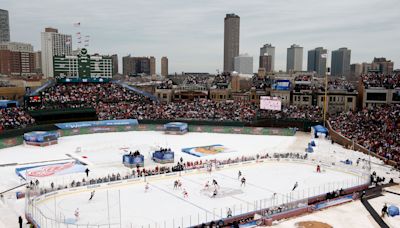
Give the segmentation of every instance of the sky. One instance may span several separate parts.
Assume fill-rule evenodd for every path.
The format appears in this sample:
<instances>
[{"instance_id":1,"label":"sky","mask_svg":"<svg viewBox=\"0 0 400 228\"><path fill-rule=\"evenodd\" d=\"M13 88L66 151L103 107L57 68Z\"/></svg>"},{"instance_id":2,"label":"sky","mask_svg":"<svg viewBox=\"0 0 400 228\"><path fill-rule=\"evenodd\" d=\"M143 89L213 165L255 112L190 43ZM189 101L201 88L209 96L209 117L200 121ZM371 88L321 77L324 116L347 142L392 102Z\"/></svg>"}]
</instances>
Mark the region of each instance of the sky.
<instances>
[{"instance_id":1,"label":"sky","mask_svg":"<svg viewBox=\"0 0 400 228\"><path fill-rule=\"evenodd\" d=\"M169 57L169 72L204 72L215 73L217 69L223 70L223 40L224 18L227 13L234 13L240 16L240 53L247 53L253 57L255 72L258 67L259 48L268 42L276 47L275 70L286 70L286 49L292 44L298 44L304 47L303 70L307 65L307 51L321 46L329 50L328 65L330 65L330 52L341 47L348 47L352 50L351 63L371 62L374 57L385 57L395 62L395 68L400 68L400 0L246 0L111 0L0 0L0 8L8 10L10 15L11 41L31 43L36 50L40 50L40 33L46 27L57 27L60 33L71 34L75 38L77 32L81 32L82 36L90 35L89 53L118 54L121 68L121 57L130 54L134 56L155 56L157 60L157 72L160 72L161 56ZM82 23L78 29L72 25L78 22ZM73 38L73 46L77 48L77 42Z\"/></svg>"}]
</instances>

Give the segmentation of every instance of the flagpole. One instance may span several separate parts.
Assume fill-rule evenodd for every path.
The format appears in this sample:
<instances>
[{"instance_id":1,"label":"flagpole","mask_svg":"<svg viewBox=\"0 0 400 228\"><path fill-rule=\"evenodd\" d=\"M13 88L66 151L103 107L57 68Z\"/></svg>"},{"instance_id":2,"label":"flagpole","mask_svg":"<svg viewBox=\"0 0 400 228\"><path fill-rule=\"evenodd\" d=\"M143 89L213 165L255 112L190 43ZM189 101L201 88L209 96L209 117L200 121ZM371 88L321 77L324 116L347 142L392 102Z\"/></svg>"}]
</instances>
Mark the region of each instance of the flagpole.
<instances>
[{"instance_id":1,"label":"flagpole","mask_svg":"<svg viewBox=\"0 0 400 228\"><path fill-rule=\"evenodd\" d=\"M327 73L325 73L325 87L324 102L323 117L323 124L325 128L326 126L326 115L327 109L326 111L327 107L327 92L328 80Z\"/></svg>"}]
</instances>

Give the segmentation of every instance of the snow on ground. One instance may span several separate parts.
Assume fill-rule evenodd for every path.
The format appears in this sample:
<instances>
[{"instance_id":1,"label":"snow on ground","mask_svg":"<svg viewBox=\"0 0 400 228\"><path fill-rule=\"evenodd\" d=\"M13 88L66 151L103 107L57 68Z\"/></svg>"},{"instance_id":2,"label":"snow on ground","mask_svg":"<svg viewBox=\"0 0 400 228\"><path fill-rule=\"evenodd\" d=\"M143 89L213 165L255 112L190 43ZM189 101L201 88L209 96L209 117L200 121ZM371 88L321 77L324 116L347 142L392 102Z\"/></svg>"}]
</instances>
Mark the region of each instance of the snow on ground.
<instances>
[{"instance_id":1,"label":"snow on ground","mask_svg":"<svg viewBox=\"0 0 400 228\"><path fill-rule=\"evenodd\" d=\"M162 132L144 131L130 132L102 133L95 134L64 137L59 139L59 144L43 148L23 145L0 150L0 164L42 162L51 160L70 159L69 155L82 159L84 155L88 159L83 159L88 162L91 177L101 176L118 172L122 174L130 171L121 165L122 155L126 152L121 148L128 148L133 151L140 150L145 157L145 164L152 166L156 165L149 159L151 152L159 146L170 148L174 151L176 160L182 157L184 161L199 160L199 158L181 152L181 148L221 144L236 152L207 156L201 160L215 158L219 159L240 157L246 155L282 153L291 152L304 154L305 149L312 136L308 133L297 132L295 136L273 136L205 133L189 133L185 135L166 135ZM328 140L319 137L316 141L315 153L309 154L311 158L336 161L350 159L355 163L357 158L369 159L367 155L345 149L336 144L332 145ZM287 168L275 174L274 178L280 177L277 181L269 182L265 180L268 188L278 191L282 185L285 190L288 185L292 185L298 172L298 167L288 164ZM21 182L15 173L15 168L19 166L0 167L0 175L4 178L0 178L0 192L15 186ZM0 206L11 209L15 215L0 216L0 220L8 227L15 227L17 215L23 211L23 200L17 200L18 202L15 207L0 202ZM399 181L399 174L388 167L382 165L382 161L372 158L373 168L379 176L394 177L395 181ZM56 176L41 180L42 183L53 181L68 183L72 180L81 180L85 174L70 174L72 175ZM164 181L154 184L153 192L149 192L146 196L158 191L162 192ZM15 201L15 190L6 194L6 201ZM143 186L137 187L132 186L121 189L121 193L132 187L132 191L143 191ZM311 181L306 174L303 178L299 176L299 185ZM248 194L252 197L258 197L260 193ZM83 200L88 197L87 193L80 196ZM265 192L265 199L270 196L270 192ZM81 152L76 152L77 147L81 147ZM346 174L341 173L336 176L341 177ZM95 195L100 198L102 192ZM190 185L197 185L189 180ZM254 183L255 181L249 179L249 183ZM160 196L169 195L164 192ZM311 174L315 167L311 167ZM266 173L274 173L272 170ZM331 181L330 177L325 181ZM192 190L191 195L196 193ZM283 183L275 185L275 183Z\"/></svg>"},{"instance_id":2,"label":"snow on ground","mask_svg":"<svg viewBox=\"0 0 400 228\"><path fill-rule=\"evenodd\" d=\"M390 192L384 192L382 197L378 197L367 201L371 204L371 206L378 212L376 213L381 214L382 207L386 204L387 204L388 208L391 204L400 208L400 196L396 194L388 193ZM400 216L391 217L385 216L383 219L387 224L390 227L400 227ZM400 187L398 186L393 186L395 187L387 188L388 191L390 191L395 192L399 194L400 194Z\"/></svg>"},{"instance_id":3,"label":"snow on ground","mask_svg":"<svg viewBox=\"0 0 400 228\"><path fill-rule=\"evenodd\" d=\"M296 223L306 221L317 221L326 223L330 225L335 228L379 228L379 226L365 208L360 201L353 201L355 202L348 203L316 212L302 216L279 222L271 227L276 228L296 228Z\"/></svg>"}]
</instances>

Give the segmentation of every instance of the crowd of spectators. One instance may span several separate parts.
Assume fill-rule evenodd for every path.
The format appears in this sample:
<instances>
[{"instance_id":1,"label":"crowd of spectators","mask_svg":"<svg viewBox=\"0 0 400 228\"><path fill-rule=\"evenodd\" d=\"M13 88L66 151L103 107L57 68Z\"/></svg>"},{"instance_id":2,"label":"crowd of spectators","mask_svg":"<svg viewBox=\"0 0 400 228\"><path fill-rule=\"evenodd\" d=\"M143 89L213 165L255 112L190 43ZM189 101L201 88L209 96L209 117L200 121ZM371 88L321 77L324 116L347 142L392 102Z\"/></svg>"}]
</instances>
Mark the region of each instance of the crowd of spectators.
<instances>
[{"instance_id":1,"label":"crowd of spectators","mask_svg":"<svg viewBox=\"0 0 400 228\"><path fill-rule=\"evenodd\" d=\"M33 125L35 122L33 118L26 112L23 109L19 107L11 107L13 108L8 108L0 109L0 131L5 130L17 128L23 128L29 125Z\"/></svg>"},{"instance_id":2,"label":"crowd of spectators","mask_svg":"<svg viewBox=\"0 0 400 228\"><path fill-rule=\"evenodd\" d=\"M259 109L258 105L245 101L217 101L206 99L200 99L166 103L152 101L148 98L113 83L106 83L98 84L90 83L86 84L79 83L75 84L57 84L56 86L48 88L43 94L43 104L39 107L31 107L31 109L47 109L80 108L95 108L99 120L124 119L132 118L142 120L142 119L195 120L236 121L241 121L248 122L254 120ZM275 111L259 110L260 117L279 119L289 118L294 119L303 119L320 120L322 113L321 109L317 107L306 107L289 106L283 107L282 111ZM266 84L270 83L269 79L263 79Z\"/></svg>"},{"instance_id":3,"label":"crowd of spectators","mask_svg":"<svg viewBox=\"0 0 400 228\"><path fill-rule=\"evenodd\" d=\"M158 84L156 88L159 89L172 89L173 87L173 81L171 80L165 80L167 81L163 81L159 84Z\"/></svg>"},{"instance_id":4,"label":"crowd of spectators","mask_svg":"<svg viewBox=\"0 0 400 228\"><path fill-rule=\"evenodd\" d=\"M371 73L361 75L361 78L363 83L366 88L373 87L383 87L388 89L399 88L400 88L400 72L396 72L391 74Z\"/></svg>"},{"instance_id":5,"label":"crowd of spectators","mask_svg":"<svg viewBox=\"0 0 400 228\"><path fill-rule=\"evenodd\" d=\"M208 84L209 76L207 75L196 75L186 74L186 79L185 77L184 84L187 85L204 85Z\"/></svg>"},{"instance_id":6,"label":"crowd of spectators","mask_svg":"<svg viewBox=\"0 0 400 228\"><path fill-rule=\"evenodd\" d=\"M294 81L312 81L312 76L310 75L297 75L296 77L295 75Z\"/></svg>"},{"instance_id":7,"label":"crowd of spectators","mask_svg":"<svg viewBox=\"0 0 400 228\"><path fill-rule=\"evenodd\" d=\"M260 110L259 113L259 117L261 118L276 119L307 119L313 121L318 121L322 119L322 108L318 106L298 106L291 105L287 106L283 106L281 111L267 110Z\"/></svg>"},{"instance_id":8,"label":"crowd of spectators","mask_svg":"<svg viewBox=\"0 0 400 228\"><path fill-rule=\"evenodd\" d=\"M268 77L270 76L263 77L259 77L256 75L252 77L252 87L253 87L258 90L265 90L267 88L271 88L271 87L273 80Z\"/></svg>"},{"instance_id":9,"label":"crowd of spectators","mask_svg":"<svg viewBox=\"0 0 400 228\"><path fill-rule=\"evenodd\" d=\"M328 90L342 90L353 91L355 90L355 86L346 80L336 79L332 80L329 80L328 83ZM320 85L320 88L323 92L325 89L325 83L324 83Z\"/></svg>"},{"instance_id":10,"label":"crowd of spectators","mask_svg":"<svg viewBox=\"0 0 400 228\"><path fill-rule=\"evenodd\" d=\"M333 128L344 136L352 140L370 150L387 159L397 161L395 162L400 162L400 105L384 105L370 109L366 108L358 112L349 112L341 113L331 118L330 122Z\"/></svg>"},{"instance_id":11,"label":"crowd of spectators","mask_svg":"<svg viewBox=\"0 0 400 228\"><path fill-rule=\"evenodd\" d=\"M54 86L49 88L43 92L43 105L38 107L28 107L31 109L55 109L78 108L94 108L102 103L116 103L121 101L132 102L149 102L149 100L138 94L117 84L111 83L71 83L69 84L57 84Z\"/></svg>"},{"instance_id":12,"label":"crowd of spectators","mask_svg":"<svg viewBox=\"0 0 400 228\"><path fill-rule=\"evenodd\" d=\"M224 89L228 88L228 87L230 83L232 78L230 74L228 73L223 73L215 76L213 82L212 81L212 86L219 89Z\"/></svg>"},{"instance_id":13,"label":"crowd of spectators","mask_svg":"<svg viewBox=\"0 0 400 228\"><path fill-rule=\"evenodd\" d=\"M171 120L176 119L184 119L188 120L192 119L201 120L211 120L222 121L226 120L237 121L250 121L254 119L257 110L249 103L245 102L215 101L204 99L200 99L198 100L166 103L148 102L130 102L108 103L102 103L96 106L96 110L98 115L98 118L102 120L107 119L123 119L127 118L146 119L167 119Z\"/></svg>"},{"instance_id":14,"label":"crowd of spectators","mask_svg":"<svg viewBox=\"0 0 400 228\"><path fill-rule=\"evenodd\" d=\"M15 85L8 83L10 82L4 81L0 81L0 87L15 87Z\"/></svg>"}]
</instances>

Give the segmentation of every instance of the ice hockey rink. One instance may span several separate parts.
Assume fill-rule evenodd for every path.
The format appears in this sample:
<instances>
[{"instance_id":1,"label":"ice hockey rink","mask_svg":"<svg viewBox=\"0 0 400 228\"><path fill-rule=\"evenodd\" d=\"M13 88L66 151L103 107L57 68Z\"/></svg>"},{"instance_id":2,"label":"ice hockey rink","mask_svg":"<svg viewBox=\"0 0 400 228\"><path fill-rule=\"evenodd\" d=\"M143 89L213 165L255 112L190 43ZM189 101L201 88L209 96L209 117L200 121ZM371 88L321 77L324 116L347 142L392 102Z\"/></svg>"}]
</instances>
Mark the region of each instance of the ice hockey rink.
<instances>
[{"instance_id":1,"label":"ice hockey rink","mask_svg":"<svg viewBox=\"0 0 400 228\"><path fill-rule=\"evenodd\" d=\"M92 224L97 226L107 224L122 224L122 227L179 227L192 225L226 216L226 212L229 207L234 215L264 207L316 194L320 191L334 190L360 182L360 175L327 168L323 173L316 173L316 164L296 162L269 162L243 164L209 172L205 170L171 176L151 177L146 180L135 181L96 188L94 198L89 202L91 189L79 189L71 193L60 192L55 196L41 201L37 205L45 217L72 224ZM0 150L1 164L11 163L42 164L49 161L78 159L87 163L90 170L90 177L100 177L113 173L127 174L131 170L122 166L122 156L127 150L132 151L139 150L145 157L146 166L155 167L154 162L150 160L151 152L160 147L171 148L175 153L175 161L182 157L183 161L194 161L210 159L225 159L258 154L289 153L305 154L305 148L312 138L310 133L297 132L295 136L274 136L204 133L189 133L185 135L166 135L162 132L144 131L131 131L133 132L103 133L65 137L59 138L59 144L42 148L23 145ZM308 154L312 158L338 161L347 159L368 158L367 156L353 151L347 150L336 144L332 145L328 140L321 138L315 140L317 144L313 153ZM8 195L0 208L0 212L4 212L0 220L7 227L15 227L15 219L23 211L24 203ZM229 152L200 158L181 152L181 148L210 145L221 144L229 148ZM18 185L21 181L14 171L17 166L0 167L2 190ZM84 172L59 176L48 177L40 180L44 186L52 182L67 184L74 180L80 180L85 177ZM212 190L203 190L205 183L214 179L219 183L219 196L211 198ZM247 180L246 186L241 187L238 177L239 169ZM179 179L182 183L182 189L173 190L173 182ZM375 167L378 173L389 172L379 165ZM296 191L291 191L295 182L299 182ZM79 207L79 218L74 217L74 212ZM182 193L184 189L188 192L188 198L184 197ZM149 190L145 192L145 182L149 183ZM377 164L381 164L378 160L372 159ZM53 227L49 224L42 227Z\"/></svg>"}]
</instances>

